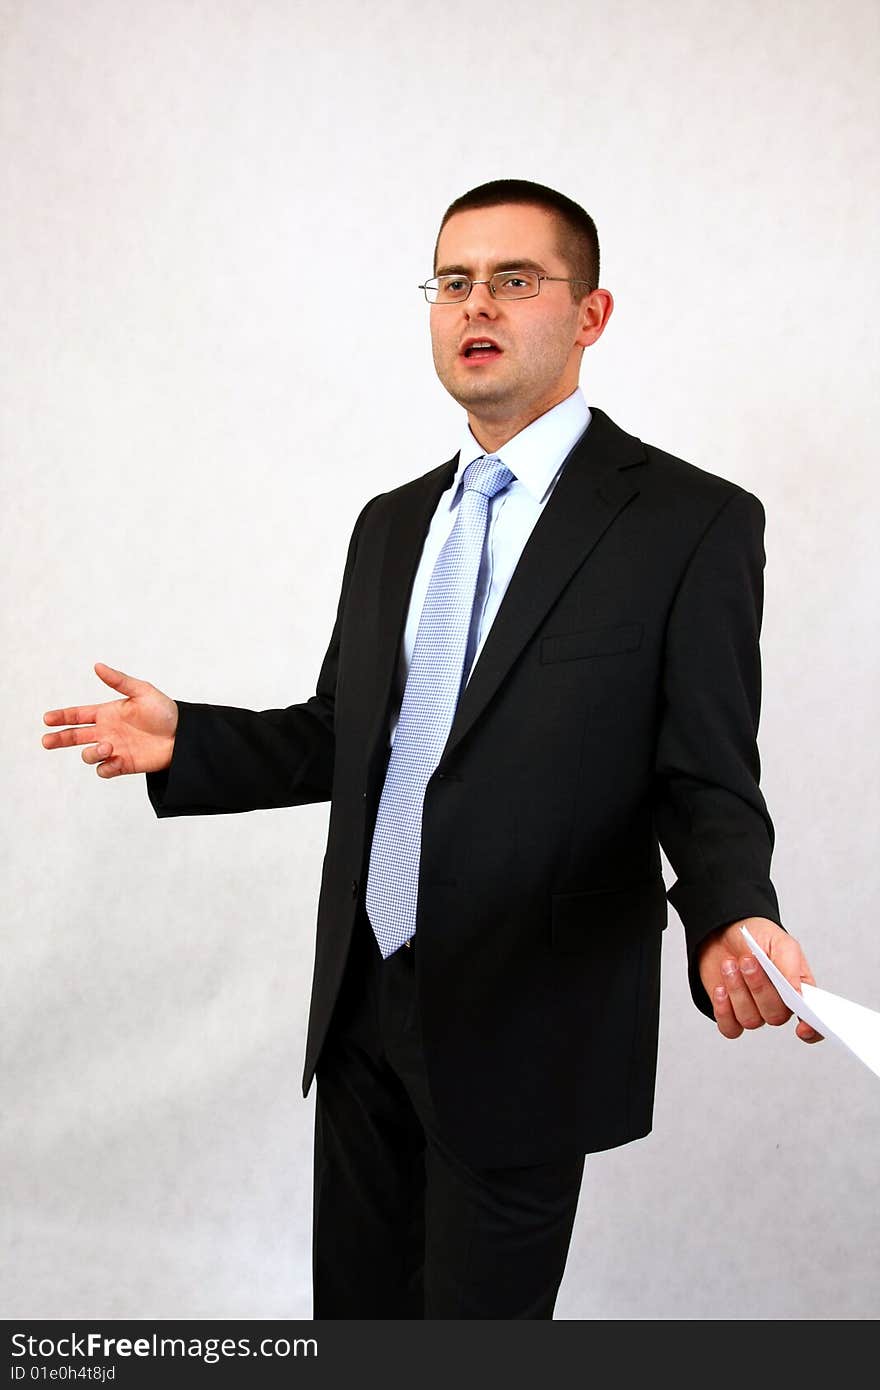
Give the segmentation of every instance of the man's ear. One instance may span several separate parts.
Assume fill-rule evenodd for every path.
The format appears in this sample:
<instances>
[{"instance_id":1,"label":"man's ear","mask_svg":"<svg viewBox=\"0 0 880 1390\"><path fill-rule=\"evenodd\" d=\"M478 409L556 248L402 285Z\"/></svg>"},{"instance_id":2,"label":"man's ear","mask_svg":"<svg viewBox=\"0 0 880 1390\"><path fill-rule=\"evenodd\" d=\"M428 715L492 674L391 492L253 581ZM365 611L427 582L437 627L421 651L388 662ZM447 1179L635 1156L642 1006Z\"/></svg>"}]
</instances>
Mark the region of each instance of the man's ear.
<instances>
[{"instance_id":1,"label":"man's ear","mask_svg":"<svg viewBox=\"0 0 880 1390\"><path fill-rule=\"evenodd\" d=\"M578 334L575 341L581 347L589 346L600 337L613 311L614 303L611 293L604 289L598 288L584 297L580 304Z\"/></svg>"}]
</instances>

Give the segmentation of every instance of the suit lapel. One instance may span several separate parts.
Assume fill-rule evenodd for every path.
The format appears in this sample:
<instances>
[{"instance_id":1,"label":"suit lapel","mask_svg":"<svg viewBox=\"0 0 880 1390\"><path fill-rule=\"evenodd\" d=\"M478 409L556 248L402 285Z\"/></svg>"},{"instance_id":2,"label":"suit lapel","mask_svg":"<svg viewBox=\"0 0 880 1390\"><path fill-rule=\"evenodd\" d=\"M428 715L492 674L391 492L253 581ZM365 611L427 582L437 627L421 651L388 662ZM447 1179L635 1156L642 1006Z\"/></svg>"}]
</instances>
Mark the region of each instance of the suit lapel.
<instances>
[{"instance_id":1,"label":"suit lapel","mask_svg":"<svg viewBox=\"0 0 880 1390\"><path fill-rule=\"evenodd\" d=\"M639 491L635 476L625 471L647 460L642 442L618 428L603 411L591 406L591 424L570 455L561 476L524 549L484 645L459 702L443 756L447 757L471 728L569 580L584 561L611 523Z\"/></svg>"}]
</instances>

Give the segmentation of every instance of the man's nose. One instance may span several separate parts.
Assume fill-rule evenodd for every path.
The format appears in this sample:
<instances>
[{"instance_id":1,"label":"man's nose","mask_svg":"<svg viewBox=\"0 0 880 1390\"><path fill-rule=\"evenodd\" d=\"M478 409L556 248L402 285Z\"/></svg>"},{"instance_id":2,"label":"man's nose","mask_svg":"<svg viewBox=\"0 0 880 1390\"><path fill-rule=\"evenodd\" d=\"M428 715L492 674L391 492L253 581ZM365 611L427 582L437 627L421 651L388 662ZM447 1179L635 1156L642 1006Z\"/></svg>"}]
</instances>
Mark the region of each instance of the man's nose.
<instances>
[{"instance_id":1,"label":"man's nose","mask_svg":"<svg viewBox=\"0 0 880 1390\"><path fill-rule=\"evenodd\" d=\"M491 292L488 284L482 283L474 283L468 298L464 303L463 307L467 318L471 318L477 316L493 318L497 316L497 301Z\"/></svg>"}]
</instances>

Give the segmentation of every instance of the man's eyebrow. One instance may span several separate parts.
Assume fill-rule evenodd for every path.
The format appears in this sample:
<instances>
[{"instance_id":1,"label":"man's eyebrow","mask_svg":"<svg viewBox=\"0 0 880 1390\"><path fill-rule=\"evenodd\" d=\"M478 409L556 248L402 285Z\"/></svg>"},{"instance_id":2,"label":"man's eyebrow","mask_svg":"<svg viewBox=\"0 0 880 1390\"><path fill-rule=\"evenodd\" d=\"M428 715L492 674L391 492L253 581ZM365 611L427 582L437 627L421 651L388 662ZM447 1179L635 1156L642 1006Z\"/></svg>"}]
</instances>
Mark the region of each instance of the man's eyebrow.
<instances>
[{"instance_id":1,"label":"man's eyebrow","mask_svg":"<svg viewBox=\"0 0 880 1390\"><path fill-rule=\"evenodd\" d=\"M542 273L546 270L542 264L525 257L495 263L490 273L520 269ZM437 277L453 274L460 274L472 278L471 268L461 265L453 264L439 267L436 272Z\"/></svg>"}]
</instances>

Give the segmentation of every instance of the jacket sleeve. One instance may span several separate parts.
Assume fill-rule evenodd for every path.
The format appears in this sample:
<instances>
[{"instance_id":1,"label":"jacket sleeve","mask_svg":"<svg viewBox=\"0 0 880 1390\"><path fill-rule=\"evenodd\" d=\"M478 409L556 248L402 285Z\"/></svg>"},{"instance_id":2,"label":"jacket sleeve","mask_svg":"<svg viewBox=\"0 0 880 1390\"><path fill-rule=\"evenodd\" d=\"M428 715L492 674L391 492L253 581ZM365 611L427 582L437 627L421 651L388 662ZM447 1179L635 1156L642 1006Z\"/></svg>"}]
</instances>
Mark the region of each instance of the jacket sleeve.
<instances>
[{"instance_id":1,"label":"jacket sleeve","mask_svg":"<svg viewBox=\"0 0 880 1390\"><path fill-rule=\"evenodd\" d=\"M741 917L764 916L782 925L770 868L775 832L759 785L760 763L757 742L761 695L760 634L763 610L764 510L757 497L737 487L716 513L693 552L675 598L668 621L655 773L655 826L677 880L666 895L683 922L686 935L689 981L695 1004L711 1018L714 1012L697 973L697 947L710 932Z\"/></svg>"},{"instance_id":2,"label":"jacket sleeve","mask_svg":"<svg viewBox=\"0 0 880 1390\"><path fill-rule=\"evenodd\" d=\"M162 772L146 774L147 794L158 817L228 813L306 804L330 799L335 751L334 712L341 625L362 526L371 502L360 512L349 544L335 624L319 674L315 694L305 702L284 708L255 711L233 707L177 701L179 717L171 764Z\"/></svg>"}]
</instances>

